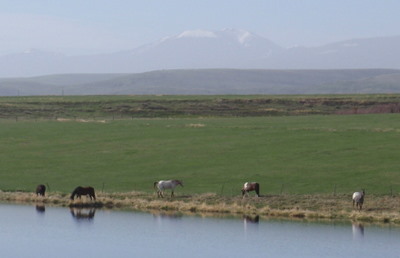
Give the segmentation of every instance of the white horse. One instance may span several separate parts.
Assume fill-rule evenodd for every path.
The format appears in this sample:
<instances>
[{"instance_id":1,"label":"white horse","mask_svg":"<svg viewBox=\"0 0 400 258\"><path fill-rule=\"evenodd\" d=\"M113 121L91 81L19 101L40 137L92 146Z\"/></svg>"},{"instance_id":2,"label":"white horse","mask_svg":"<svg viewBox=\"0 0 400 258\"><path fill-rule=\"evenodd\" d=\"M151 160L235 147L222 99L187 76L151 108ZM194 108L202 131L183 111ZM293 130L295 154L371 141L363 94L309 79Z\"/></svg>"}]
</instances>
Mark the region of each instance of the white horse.
<instances>
[{"instance_id":1,"label":"white horse","mask_svg":"<svg viewBox=\"0 0 400 258\"><path fill-rule=\"evenodd\" d=\"M174 195L174 189L179 185L181 185L183 188L183 183L179 180L165 180L167 181L162 180L157 182L154 182L154 188L157 188L157 192L158 196L159 197L163 198L164 197L163 193L165 189L171 189L171 197L175 196Z\"/></svg>"},{"instance_id":2,"label":"white horse","mask_svg":"<svg viewBox=\"0 0 400 258\"><path fill-rule=\"evenodd\" d=\"M352 196L353 204L353 208L355 203L356 205L356 209L357 207L360 211L362 208L363 203L364 201L365 192L363 189L362 192L354 192Z\"/></svg>"}]
</instances>

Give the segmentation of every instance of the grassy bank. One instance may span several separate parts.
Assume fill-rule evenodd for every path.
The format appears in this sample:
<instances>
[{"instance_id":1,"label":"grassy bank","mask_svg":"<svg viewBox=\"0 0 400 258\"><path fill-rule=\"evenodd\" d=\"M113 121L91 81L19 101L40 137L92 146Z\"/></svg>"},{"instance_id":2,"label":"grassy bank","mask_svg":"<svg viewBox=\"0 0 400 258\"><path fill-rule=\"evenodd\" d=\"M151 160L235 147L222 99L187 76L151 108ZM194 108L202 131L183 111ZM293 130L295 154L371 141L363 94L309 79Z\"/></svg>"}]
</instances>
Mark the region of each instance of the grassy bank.
<instances>
[{"instance_id":1,"label":"grassy bank","mask_svg":"<svg viewBox=\"0 0 400 258\"><path fill-rule=\"evenodd\" d=\"M176 214L219 216L231 216L252 217L259 216L263 218L284 218L308 220L347 220L368 223L387 223L400 225L400 196L367 196L362 212L353 209L350 195L323 195L319 194L311 195L271 195L258 197L227 197L209 193L190 196L179 195L174 198L159 199L155 195L141 192L117 193L99 193L96 202L92 202L85 198L73 201L69 200L69 195L58 193L51 193L45 197L37 197L34 193L10 192L0 192L0 201L26 204L70 207L94 207L110 209L112 208Z\"/></svg>"}]
</instances>

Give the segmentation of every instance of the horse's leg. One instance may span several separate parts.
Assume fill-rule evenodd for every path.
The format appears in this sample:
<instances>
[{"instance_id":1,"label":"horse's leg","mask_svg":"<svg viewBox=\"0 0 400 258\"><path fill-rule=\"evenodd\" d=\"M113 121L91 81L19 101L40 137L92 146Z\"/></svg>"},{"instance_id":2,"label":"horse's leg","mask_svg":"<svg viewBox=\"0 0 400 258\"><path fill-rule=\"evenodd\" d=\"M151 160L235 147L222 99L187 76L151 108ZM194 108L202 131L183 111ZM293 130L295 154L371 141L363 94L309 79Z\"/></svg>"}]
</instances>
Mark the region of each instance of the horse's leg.
<instances>
[{"instance_id":1,"label":"horse's leg","mask_svg":"<svg viewBox=\"0 0 400 258\"><path fill-rule=\"evenodd\" d=\"M247 190L245 190L243 196L244 199L247 195L248 197L248 193L249 194Z\"/></svg>"},{"instance_id":2,"label":"horse's leg","mask_svg":"<svg viewBox=\"0 0 400 258\"><path fill-rule=\"evenodd\" d=\"M174 191L172 189L171 194L171 198L174 197Z\"/></svg>"}]
</instances>

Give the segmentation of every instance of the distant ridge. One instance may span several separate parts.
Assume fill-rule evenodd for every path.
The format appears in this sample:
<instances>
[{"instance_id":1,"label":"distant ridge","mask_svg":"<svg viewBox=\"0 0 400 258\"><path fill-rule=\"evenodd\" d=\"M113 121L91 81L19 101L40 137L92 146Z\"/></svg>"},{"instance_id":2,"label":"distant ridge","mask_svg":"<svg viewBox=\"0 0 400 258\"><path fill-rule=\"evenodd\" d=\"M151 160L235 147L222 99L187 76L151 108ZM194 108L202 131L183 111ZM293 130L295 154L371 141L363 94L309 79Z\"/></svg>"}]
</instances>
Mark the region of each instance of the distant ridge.
<instances>
[{"instance_id":1,"label":"distant ridge","mask_svg":"<svg viewBox=\"0 0 400 258\"><path fill-rule=\"evenodd\" d=\"M313 47L301 47L283 48L266 38L246 30L234 29L226 29L217 31L195 30L185 31L177 35L167 37L143 46L112 53L92 55L67 56L63 54L34 49L29 51L0 56L0 78L11 77L30 77L39 75L89 73L103 74L118 73L140 73L161 70L186 69L277 69L281 70L294 69L377 69L400 69L400 36L395 36L376 38L354 39Z\"/></svg>"},{"instance_id":2,"label":"distant ridge","mask_svg":"<svg viewBox=\"0 0 400 258\"><path fill-rule=\"evenodd\" d=\"M0 79L0 96L47 95L122 95L130 94L147 95L161 94L172 95L218 95L227 94L238 95L261 94L335 94L374 93L400 93L400 70L386 69L356 69L334 70L272 70L250 69L192 69L188 70L166 70L132 74L69 74L22 78Z\"/></svg>"}]
</instances>

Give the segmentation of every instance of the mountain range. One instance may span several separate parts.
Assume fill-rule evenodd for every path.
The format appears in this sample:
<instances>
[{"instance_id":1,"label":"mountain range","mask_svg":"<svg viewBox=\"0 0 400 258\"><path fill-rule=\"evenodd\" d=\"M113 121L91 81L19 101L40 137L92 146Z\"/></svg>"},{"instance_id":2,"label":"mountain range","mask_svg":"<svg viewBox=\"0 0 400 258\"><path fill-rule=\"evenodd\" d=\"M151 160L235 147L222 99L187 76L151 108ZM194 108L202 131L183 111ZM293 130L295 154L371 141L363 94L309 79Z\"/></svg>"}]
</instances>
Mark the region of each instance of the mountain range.
<instances>
[{"instance_id":1,"label":"mountain range","mask_svg":"<svg viewBox=\"0 0 400 258\"><path fill-rule=\"evenodd\" d=\"M400 36L351 40L334 43L318 47L302 47L284 48L265 38L244 30L227 29L219 31L194 30L184 32L135 49L106 54L71 56L38 50L0 56L0 96L29 95L53 95L124 94L336 94L359 93L400 93L400 40Z\"/></svg>"},{"instance_id":2,"label":"mountain range","mask_svg":"<svg viewBox=\"0 0 400 258\"><path fill-rule=\"evenodd\" d=\"M165 38L147 45L132 49L108 54L69 56L59 53L54 53L41 50L33 50L0 56L0 78L9 77L26 77L55 74L92 73L140 73L158 70L183 69L278 69L372 69L376 68L393 69L400 69L400 36L349 40L316 47L300 47L284 48L265 38L245 30L231 29L216 31L194 30Z\"/></svg>"}]
</instances>

